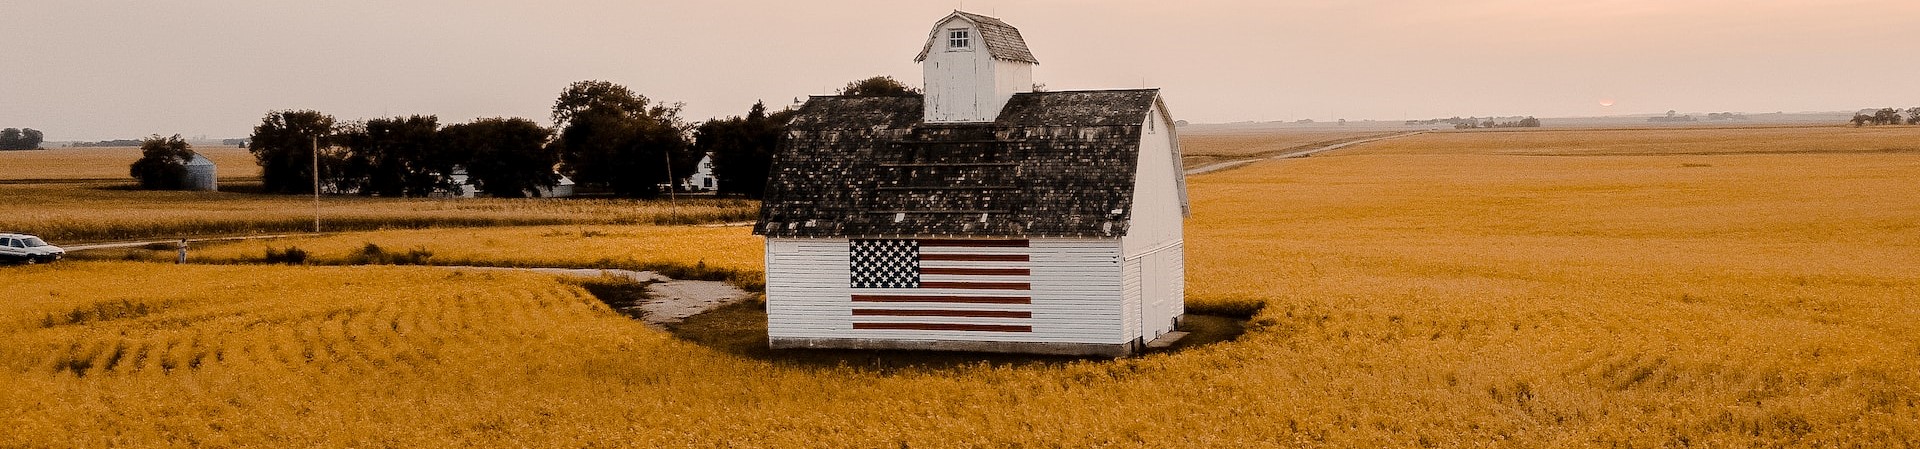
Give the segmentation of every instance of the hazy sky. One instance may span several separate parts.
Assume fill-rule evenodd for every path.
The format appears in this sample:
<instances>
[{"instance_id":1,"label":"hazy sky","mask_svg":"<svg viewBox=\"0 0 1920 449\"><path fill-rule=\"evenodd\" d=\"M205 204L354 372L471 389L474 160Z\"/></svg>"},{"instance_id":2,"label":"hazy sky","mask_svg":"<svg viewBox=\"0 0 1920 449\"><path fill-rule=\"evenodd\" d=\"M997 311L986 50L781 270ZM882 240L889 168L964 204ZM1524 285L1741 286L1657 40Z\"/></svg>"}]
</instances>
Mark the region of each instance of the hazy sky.
<instances>
[{"instance_id":1,"label":"hazy sky","mask_svg":"<svg viewBox=\"0 0 1920 449\"><path fill-rule=\"evenodd\" d=\"M346 120L405 114L437 114L445 124L498 115L545 119L553 99L571 80L600 79L624 84L656 100L685 103L689 119L741 114L757 99L779 106L806 95L826 94L854 79L886 74L919 86L920 70L912 61L932 23L956 7L1000 17L1022 30L1040 63L1035 78L1054 90L1161 87L1176 118L1197 122L1350 118L1396 119L1476 115L1580 116L1662 112L1850 110L1870 106L1920 106L1920 1L1649 0L1576 1L1498 0L1409 1L1005 0L927 1L855 0L788 1L434 0L0 0L0 126L41 128L50 140L94 140L164 134L244 137L269 109L312 108Z\"/></svg>"}]
</instances>

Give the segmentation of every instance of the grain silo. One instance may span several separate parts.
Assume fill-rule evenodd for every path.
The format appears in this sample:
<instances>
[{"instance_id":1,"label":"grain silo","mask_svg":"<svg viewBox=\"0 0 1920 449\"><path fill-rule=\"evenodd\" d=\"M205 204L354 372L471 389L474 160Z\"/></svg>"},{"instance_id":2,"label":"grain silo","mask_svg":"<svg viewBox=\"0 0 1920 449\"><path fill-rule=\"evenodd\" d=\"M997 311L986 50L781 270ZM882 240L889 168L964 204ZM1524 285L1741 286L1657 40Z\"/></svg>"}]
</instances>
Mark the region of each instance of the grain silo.
<instances>
[{"instance_id":1,"label":"grain silo","mask_svg":"<svg viewBox=\"0 0 1920 449\"><path fill-rule=\"evenodd\" d=\"M217 166L209 159L202 155L196 153L186 164L187 174L185 188L189 190L202 191L218 191L217 184Z\"/></svg>"}]
</instances>

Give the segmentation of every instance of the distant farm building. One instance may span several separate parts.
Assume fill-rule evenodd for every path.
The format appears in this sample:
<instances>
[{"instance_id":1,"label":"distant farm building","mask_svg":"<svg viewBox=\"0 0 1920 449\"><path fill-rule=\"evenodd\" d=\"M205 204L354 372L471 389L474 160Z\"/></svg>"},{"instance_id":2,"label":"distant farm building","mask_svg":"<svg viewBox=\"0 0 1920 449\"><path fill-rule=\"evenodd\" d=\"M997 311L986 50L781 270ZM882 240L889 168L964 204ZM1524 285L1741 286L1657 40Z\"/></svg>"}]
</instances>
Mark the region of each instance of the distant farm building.
<instances>
[{"instance_id":1,"label":"distant farm building","mask_svg":"<svg viewBox=\"0 0 1920 449\"><path fill-rule=\"evenodd\" d=\"M184 164L187 172L185 188L189 190L202 191L218 191L217 165L209 159L197 153Z\"/></svg>"},{"instance_id":2,"label":"distant farm building","mask_svg":"<svg viewBox=\"0 0 1920 449\"><path fill-rule=\"evenodd\" d=\"M711 154L706 154L699 162L694 173L684 182L685 190L690 191L705 191L709 192L718 190L717 178L714 176L713 165L713 159Z\"/></svg>"},{"instance_id":3,"label":"distant farm building","mask_svg":"<svg viewBox=\"0 0 1920 449\"><path fill-rule=\"evenodd\" d=\"M1183 221L1188 207L1174 123L1157 89L1033 92L1032 71L1037 62L1017 29L996 18L957 11L935 23L918 58L925 76L925 96L892 97L813 97L797 111L775 157L756 234L765 235L769 345L778 348L922 349L1116 356L1128 354L1172 331L1184 313Z\"/></svg>"}]
</instances>

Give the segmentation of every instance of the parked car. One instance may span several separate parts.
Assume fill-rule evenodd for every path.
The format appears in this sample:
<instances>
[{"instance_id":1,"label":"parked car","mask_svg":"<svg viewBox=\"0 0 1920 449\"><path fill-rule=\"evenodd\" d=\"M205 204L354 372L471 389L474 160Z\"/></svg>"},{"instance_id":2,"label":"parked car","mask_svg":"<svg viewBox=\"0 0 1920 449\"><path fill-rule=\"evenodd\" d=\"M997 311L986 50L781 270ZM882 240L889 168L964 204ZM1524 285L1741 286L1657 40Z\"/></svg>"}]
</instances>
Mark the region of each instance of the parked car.
<instances>
[{"instance_id":1,"label":"parked car","mask_svg":"<svg viewBox=\"0 0 1920 449\"><path fill-rule=\"evenodd\" d=\"M0 262L7 262L32 264L56 261L62 259L65 253L64 249L52 245L33 235L0 233Z\"/></svg>"}]
</instances>

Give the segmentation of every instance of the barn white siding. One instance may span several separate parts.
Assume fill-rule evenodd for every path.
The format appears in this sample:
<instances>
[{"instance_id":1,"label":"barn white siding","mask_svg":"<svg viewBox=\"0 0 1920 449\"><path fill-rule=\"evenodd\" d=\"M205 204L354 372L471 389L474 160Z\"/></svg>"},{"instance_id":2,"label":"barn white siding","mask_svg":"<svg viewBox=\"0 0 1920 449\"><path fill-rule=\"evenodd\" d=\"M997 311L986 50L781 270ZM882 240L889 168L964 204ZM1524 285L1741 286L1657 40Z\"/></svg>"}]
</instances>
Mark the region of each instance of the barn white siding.
<instances>
[{"instance_id":1,"label":"barn white siding","mask_svg":"<svg viewBox=\"0 0 1920 449\"><path fill-rule=\"evenodd\" d=\"M1184 184L1180 168L1177 136L1163 104L1156 103L1143 124L1130 224L1122 243L1127 264L1139 267L1138 271L1128 269L1128 275L1136 274L1141 278L1126 280L1144 285L1136 307L1142 322L1135 335L1150 340L1173 329L1173 324L1184 312L1184 256L1183 252Z\"/></svg>"},{"instance_id":2,"label":"barn white siding","mask_svg":"<svg viewBox=\"0 0 1920 449\"><path fill-rule=\"evenodd\" d=\"M880 341L928 341L1097 344L1127 344L1135 338L1123 329L1121 255L1119 241L1106 239L1030 239L1030 305L925 303L887 304L888 309L969 310L1011 310L1031 312L1031 332L1006 332L854 329L853 323L880 320L900 321L897 317L854 317L852 296L849 239L840 238L768 238L766 250L768 333L772 340L834 339ZM914 322L932 324L1008 324L1006 318L915 317ZM978 292L923 289L932 294L969 295Z\"/></svg>"}]
</instances>

